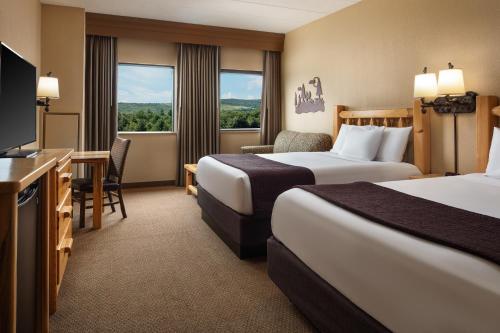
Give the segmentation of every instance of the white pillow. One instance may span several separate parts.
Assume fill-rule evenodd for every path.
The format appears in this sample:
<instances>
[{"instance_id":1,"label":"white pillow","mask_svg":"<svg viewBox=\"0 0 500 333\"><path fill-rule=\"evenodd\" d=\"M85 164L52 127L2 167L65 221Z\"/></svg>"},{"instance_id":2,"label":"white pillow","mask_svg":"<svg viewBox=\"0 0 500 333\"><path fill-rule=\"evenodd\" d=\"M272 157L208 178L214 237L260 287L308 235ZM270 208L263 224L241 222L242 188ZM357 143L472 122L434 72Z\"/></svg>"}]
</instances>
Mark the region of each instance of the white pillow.
<instances>
[{"instance_id":1,"label":"white pillow","mask_svg":"<svg viewBox=\"0 0 500 333\"><path fill-rule=\"evenodd\" d=\"M336 139L332 148L330 151L339 155L345 142L346 135L350 128L355 127L364 127L368 128L375 127L372 125L366 125L360 126L354 125L342 124Z\"/></svg>"},{"instance_id":2,"label":"white pillow","mask_svg":"<svg viewBox=\"0 0 500 333\"><path fill-rule=\"evenodd\" d=\"M494 129L492 141L490 148L488 164L486 170L486 175L492 177L496 178L500 178L500 128L496 127Z\"/></svg>"},{"instance_id":3,"label":"white pillow","mask_svg":"<svg viewBox=\"0 0 500 333\"><path fill-rule=\"evenodd\" d=\"M345 140L339 155L351 158L370 161L374 159L380 146L384 130L384 127L372 126L352 126L346 134Z\"/></svg>"},{"instance_id":4,"label":"white pillow","mask_svg":"<svg viewBox=\"0 0 500 333\"><path fill-rule=\"evenodd\" d=\"M339 132L332 148L330 151L334 153L339 154L344 144L347 133L349 130L353 125L342 124Z\"/></svg>"},{"instance_id":5,"label":"white pillow","mask_svg":"<svg viewBox=\"0 0 500 333\"><path fill-rule=\"evenodd\" d=\"M381 143L379 149L375 158L375 160L379 161L390 162L401 162L403 158L407 145L410 132L411 134L412 127L394 128L396 127L386 127L384 130Z\"/></svg>"}]
</instances>

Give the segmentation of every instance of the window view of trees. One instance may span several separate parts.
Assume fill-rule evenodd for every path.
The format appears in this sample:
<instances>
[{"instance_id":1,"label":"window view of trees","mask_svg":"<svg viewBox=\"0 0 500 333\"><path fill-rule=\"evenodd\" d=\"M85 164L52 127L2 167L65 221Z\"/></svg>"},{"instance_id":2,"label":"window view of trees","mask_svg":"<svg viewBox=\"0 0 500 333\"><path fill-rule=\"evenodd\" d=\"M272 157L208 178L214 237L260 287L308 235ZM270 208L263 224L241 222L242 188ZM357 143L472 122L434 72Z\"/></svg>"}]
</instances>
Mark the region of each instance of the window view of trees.
<instances>
[{"instance_id":1,"label":"window view of trees","mask_svg":"<svg viewBox=\"0 0 500 333\"><path fill-rule=\"evenodd\" d=\"M260 128L260 114L262 82L262 75L257 73L226 71L222 71L220 81L221 88L220 123L221 129L258 128Z\"/></svg>"},{"instance_id":2,"label":"window view of trees","mask_svg":"<svg viewBox=\"0 0 500 333\"><path fill-rule=\"evenodd\" d=\"M138 65L134 64L120 64L118 75L118 131L137 131L141 132L156 131L173 131L173 111L172 109L174 68L165 66Z\"/></svg>"},{"instance_id":3,"label":"window view of trees","mask_svg":"<svg viewBox=\"0 0 500 333\"><path fill-rule=\"evenodd\" d=\"M166 66L143 65L135 64L119 64L118 73L118 131L125 132L173 131L173 104L174 68ZM262 82L262 77L261 73L229 71L222 71L220 79L221 102L220 107L220 128L225 129L260 128L260 114Z\"/></svg>"},{"instance_id":4,"label":"window view of trees","mask_svg":"<svg viewBox=\"0 0 500 333\"><path fill-rule=\"evenodd\" d=\"M118 114L118 131L173 131L172 103L119 103L118 106L119 111Z\"/></svg>"}]
</instances>

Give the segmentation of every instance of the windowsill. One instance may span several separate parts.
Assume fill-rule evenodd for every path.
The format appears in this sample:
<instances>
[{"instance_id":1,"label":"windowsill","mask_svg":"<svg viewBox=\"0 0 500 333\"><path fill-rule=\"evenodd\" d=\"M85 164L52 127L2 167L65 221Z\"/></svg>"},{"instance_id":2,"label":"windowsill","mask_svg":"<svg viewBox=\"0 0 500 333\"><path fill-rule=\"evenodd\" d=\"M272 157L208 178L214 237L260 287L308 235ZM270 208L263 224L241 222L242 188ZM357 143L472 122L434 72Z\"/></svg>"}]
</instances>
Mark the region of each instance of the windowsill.
<instances>
[{"instance_id":1,"label":"windowsill","mask_svg":"<svg viewBox=\"0 0 500 333\"><path fill-rule=\"evenodd\" d=\"M259 128L244 128L226 129L222 129L221 127L220 131L223 132L259 132L262 130Z\"/></svg>"},{"instance_id":2,"label":"windowsill","mask_svg":"<svg viewBox=\"0 0 500 333\"><path fill-rule=\"evenodd\" d=\"M123 135L177 135L177 133L172 131L120 131L119 130L118 135L122 134ZM257 133L261 131L261 129L259 128L243 128L239 129L220 129L221 132L248 133Z\"/></svg>"},{"instance_id":3,"label":"windowsill","mask_svg":"<svg viewBox=\"0 0 500 333\"><path fill-rule=\"evenodd\" d=\"M176 135L176 132L170 131L119 131L118 134L119 136L120 134L127 135Z\"/></svg>"}]
</instances>

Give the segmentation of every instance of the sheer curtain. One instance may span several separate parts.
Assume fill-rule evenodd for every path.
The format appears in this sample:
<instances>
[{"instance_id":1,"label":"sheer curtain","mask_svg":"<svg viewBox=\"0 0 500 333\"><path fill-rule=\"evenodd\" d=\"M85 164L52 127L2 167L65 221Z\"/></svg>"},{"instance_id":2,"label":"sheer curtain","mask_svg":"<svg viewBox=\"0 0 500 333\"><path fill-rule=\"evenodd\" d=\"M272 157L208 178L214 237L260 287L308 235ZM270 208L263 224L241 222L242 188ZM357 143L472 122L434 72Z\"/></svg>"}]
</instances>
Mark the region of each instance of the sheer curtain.
<instances>
[{"instance_id":1,"label":"sheer curtain","mask_svg":"<svg viewBox=\"0 0 500 333\"><path fill-rule=\"evenodd\" d=\"M219 80L220 58L220 47L188 44L179 44L178 48L177 75L177 152L178 156L177 183L180 186L184 185L184 164L197 163L200 158L206 155L218 153L220 144L219 121Z\"/></svg>"},{"instance_id":2,"label":"sheer curtain","mask_svg":"<svg viewBox=\"0 0 500 333\"><path fill-rule=\"evenodd\" d=\"M265 51L264 58L263 84L261 110L261 144L268 145L273 144L276 137L281 130L282 125L281 114L281 53L273 51Z\"/></svg>"}]
</instances>

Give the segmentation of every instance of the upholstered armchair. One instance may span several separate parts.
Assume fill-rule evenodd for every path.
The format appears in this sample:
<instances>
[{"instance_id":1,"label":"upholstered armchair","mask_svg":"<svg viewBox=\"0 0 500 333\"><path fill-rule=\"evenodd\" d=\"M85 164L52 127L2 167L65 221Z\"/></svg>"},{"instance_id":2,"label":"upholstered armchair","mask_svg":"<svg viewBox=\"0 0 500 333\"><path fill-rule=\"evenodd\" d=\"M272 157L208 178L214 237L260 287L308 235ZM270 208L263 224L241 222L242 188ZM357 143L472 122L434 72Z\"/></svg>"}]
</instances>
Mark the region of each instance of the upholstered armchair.
<instances>
[{"instance_id":1,"label":"upholstered armchair","mask_svg":"<svg viewBox=\"0 0 500 333\"><path fill-rule=\"evenodd\" d=\"M332 140L330 135L321 133L306 133L284 130L279 133L273 145L245 146L241 147L241 153L248 153L261 154L270 153L299 152L304 152L327 151L331 149L332 145Z\"/></svg>"}]
</instances>

